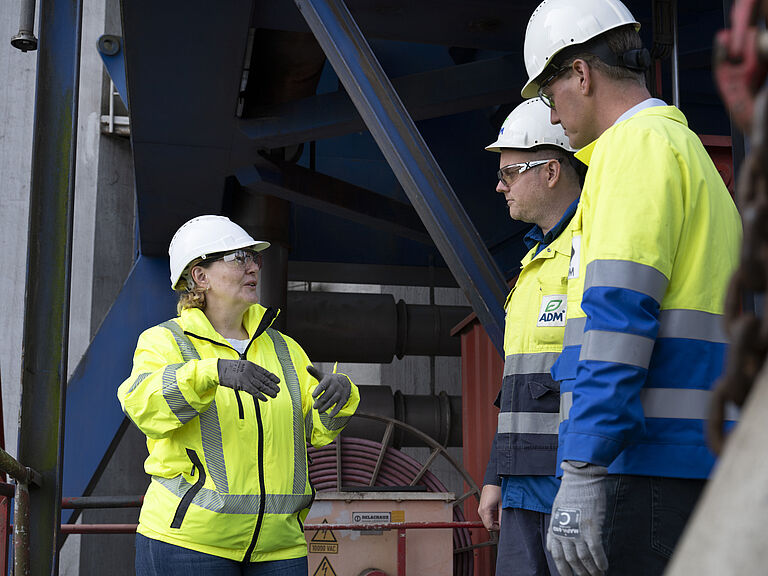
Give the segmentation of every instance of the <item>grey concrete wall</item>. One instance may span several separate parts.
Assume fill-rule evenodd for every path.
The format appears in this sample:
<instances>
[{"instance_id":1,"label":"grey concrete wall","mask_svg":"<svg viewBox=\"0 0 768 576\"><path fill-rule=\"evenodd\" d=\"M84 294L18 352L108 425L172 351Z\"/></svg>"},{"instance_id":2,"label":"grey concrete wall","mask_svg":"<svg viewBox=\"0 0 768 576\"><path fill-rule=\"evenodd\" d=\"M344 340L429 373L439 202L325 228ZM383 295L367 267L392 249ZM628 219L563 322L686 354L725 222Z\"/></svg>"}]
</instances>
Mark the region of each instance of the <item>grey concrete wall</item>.
<instances>
[{"instance_id":1,"label":"grey concrete wall","mask_svg":"<svg viewBox=\"0 0 768 576\"><path fill-rule=\"evenodd\" d=\"M0 116L0 267L3 271L4 303L0 312L0 367L6 447L13 456L17 451L17 429L20 395L21 346L22 342L29 198L34 106L36 56L34 52L23 53L10 46L9 39L18 32L19 16L18 1L5 2L0 14Z\"/></svg>"}]
</instances>

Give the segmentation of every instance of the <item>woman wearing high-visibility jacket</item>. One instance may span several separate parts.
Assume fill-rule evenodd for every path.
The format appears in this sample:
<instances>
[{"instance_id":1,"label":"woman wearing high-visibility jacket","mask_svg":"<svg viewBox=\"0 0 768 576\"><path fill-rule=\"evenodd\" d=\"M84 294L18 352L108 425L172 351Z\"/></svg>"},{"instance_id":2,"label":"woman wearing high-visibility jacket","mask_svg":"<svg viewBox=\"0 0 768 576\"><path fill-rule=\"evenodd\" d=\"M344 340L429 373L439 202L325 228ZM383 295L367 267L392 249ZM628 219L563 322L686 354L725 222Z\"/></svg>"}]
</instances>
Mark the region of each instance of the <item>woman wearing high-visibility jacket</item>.
<instances>
[{"instance_id":1,"label":"woman wearing high-visibility jacket","mask_svg":"<svg viewBox=\"0 0 768 576\"><path fill-rule=\"evenodd\" d=\"M179 316L145 331L139 338L130 377L119 387L118 396L125 413L147 437L148 456L144 470L152 476L141 511L136 543L136 571L138 576L160 576L195 573L257 576L262 574L301 575L307 574L306 546L302 524L314 496L308 475L306 440L319 447L328 443L341 431L360 403L357 388L342 374L324 375L315 369L296 341L270 327L279 311L256 304L261 253L270 243L256 241L237 225L222 216L201 216L186 223L175 234L169 249L172 287L180 292Z\"/></svg>"},{"instance_id":2,"label":"woman wearing high-visibility jacket","mask_svg":"<svg viewBox=\"0 0 768 576\"><path fill-rule=\"evenodd\" d=\"M568 308L563 351L551 373L562 384L558 461L563 476L554 505L547 543L562 575L654 576L662 574L715 461L703 438L711 387L722 371L727 347L722 318L727 283L737 263L742 234L740 216L712 160L680 110L650 96L643 74L651 59L638 34L639 23L619 0L545 0L533 13L527 27L524 50L529 79L521 94L538 93L551 108L551 122L560 123L588 169L578 209L570 225L573 238L568 281Z\"/></svg>"}]
</instances>

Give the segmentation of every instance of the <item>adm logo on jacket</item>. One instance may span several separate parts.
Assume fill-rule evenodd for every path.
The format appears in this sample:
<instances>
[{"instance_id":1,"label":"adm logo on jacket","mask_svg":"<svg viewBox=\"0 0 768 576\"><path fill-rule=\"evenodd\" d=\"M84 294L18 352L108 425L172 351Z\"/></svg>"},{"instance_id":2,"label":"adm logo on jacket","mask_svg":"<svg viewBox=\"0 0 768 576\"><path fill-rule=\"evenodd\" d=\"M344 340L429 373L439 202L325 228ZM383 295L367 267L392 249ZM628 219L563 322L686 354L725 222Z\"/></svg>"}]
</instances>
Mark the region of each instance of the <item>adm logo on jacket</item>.
<instances>
[{"instance_id":1,"label":"adm logo on jacket","mask_svg":"<svg viewBox=\"0 0 768 576\"><path fill-rule=\"evenodd\" d=\"M559 294L557 295L551 295L543 296L537 323L537 327L564 327L566 323L567 297L565 294Z\"/></svg>"}]
</instances>

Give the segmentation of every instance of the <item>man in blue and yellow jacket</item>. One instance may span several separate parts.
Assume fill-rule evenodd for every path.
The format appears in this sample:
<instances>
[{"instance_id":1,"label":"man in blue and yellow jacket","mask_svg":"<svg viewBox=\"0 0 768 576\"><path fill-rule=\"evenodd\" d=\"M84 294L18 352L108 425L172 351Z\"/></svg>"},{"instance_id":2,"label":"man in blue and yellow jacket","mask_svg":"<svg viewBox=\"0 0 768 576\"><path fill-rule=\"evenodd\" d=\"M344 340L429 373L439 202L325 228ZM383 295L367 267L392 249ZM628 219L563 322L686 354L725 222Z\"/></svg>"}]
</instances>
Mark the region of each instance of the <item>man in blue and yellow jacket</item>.
<instances>
[{"instance_id":1,"label":"man in blue and yellow jacket","mask_svg":"<svg viewBox=\"0 0 768 576\"><path fill-rule=\"evenodd\" d=\"M523 239L530 250L523 259L518 279L505 304L505 362L502 386L497 403L501 409L478 512L488 530L498 528L500 508L500 534L496 572L497 576L557 576L554 564L546 552L545 539L551 508L559 483L555 475L560 386L550 377L550 368L562 349L567 299L566 285L571 245L567 226L577 207L580 190L579 170L584 167L575 160L562 127L550 125L548 109L537 97L520 104L504 122L497 140L485 149L501 154L497 191L504 194L509 213L513 219L535 224Z\"/></svg>"},{"instance_id":2,"label":"man in blue and yellow jacket","mask_svg":"<svg viewBox=\"0 0 768 576\"><path fill-rule=\"evenodd\" d=\"M619 0L545 0L532 15L526 32L524 55L529 78L522 96L537 94L551 107L551 121L562 126L588 169L580 205L570 225L572 240L564 350L551 372L561 384L561 418L558 461L563 479L554 504L547 544L563 576L572 574L661 575L715 461L704 440L704 426L711 387L722 371L726 342L721 325L726 284L736 265L741 238L740 217L715 167L681 111L649 96L643 72L651 60L637 33L639 24Z\"/></svg>"}]
</instances>

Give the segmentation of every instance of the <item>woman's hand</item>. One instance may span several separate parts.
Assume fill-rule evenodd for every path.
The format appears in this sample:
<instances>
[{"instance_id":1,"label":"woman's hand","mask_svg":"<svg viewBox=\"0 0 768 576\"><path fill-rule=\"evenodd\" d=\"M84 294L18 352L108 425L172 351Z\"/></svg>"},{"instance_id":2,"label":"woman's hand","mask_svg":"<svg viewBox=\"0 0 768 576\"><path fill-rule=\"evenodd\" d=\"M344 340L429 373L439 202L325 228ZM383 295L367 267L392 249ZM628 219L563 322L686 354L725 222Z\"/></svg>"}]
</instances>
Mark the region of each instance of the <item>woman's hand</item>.
<instances>
[{"instance_id":1,"label":"woman's hand","mask_svg":"<svg viewBox=\"0 0 768 576\"><path fill-rule=\"evenodd\" d=\"M312 394L315 399L313 407L321 413L326 412L329 408L335 404L335 407L329 416L334 418L338 413L346 404L351 394L351 382L347 376L342 374L332 374L326 375L311 365L306 368L310 375L320 382Z\"/></svg>"},{"instance_id":2,"label":"woman's hand","mask_svg":"<svg viewBox=\"0 0 768 576\"><path fill-rule=\"evenodd\" d=\"M280 389L277 385L280 381L277 376L258 365L247 360L241 360L219 359L217 365L219 380L219 385L231 388L237 391L242 390L262 401L268 401L265 395L275 398Z\"/></svg>"}]
</instances>

